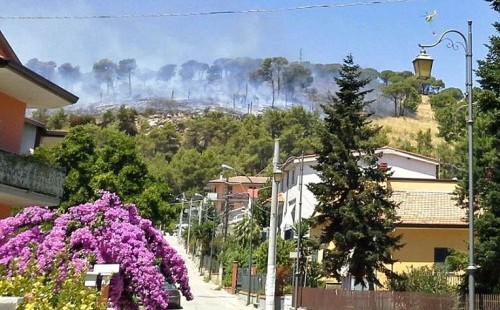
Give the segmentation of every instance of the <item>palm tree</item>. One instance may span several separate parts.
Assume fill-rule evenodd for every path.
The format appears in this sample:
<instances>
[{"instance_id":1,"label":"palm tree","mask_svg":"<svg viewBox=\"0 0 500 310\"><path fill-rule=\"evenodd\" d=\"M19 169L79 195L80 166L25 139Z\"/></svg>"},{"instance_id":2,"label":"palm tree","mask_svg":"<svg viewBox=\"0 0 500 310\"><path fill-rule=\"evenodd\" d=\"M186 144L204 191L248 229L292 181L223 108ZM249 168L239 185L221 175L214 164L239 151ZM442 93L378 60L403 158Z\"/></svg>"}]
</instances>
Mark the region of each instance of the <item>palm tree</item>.
<instances>
[{"instance_id":1,"label":"palm tree","mask_svg":"<svg viewBox=\"0 0 500 310\"><path fill-rule=\"evenodd\" d=\"M303 219L300 223L300 236L301 243L300 250L299 273L300 284L303 280L306 273L308 276L318 277L322 276L318 273L318 268L317 263L308 263L308 258L312 253L320 248L320 244L318 240L311 237L307 235L309 231L310 225L308 220ZM298 235L299 227L299 223L296 223L292 228L295 234ZM311 279L314 283L316 279Z\"/></svg>"},{"instance_id":2,"label":"palm tree","mask_svg":"<svg viewBox=\"0 0 500 310\"><path fill-rule=\"evenodd\" d=\"M261 238L261 228L256 221L251 218L251 214L247 213L245 217L241 221L237 223L234 229L235 240L240 246L244 246L249 245L249 240L251 240L253 245L259 245Z\"/></svg>"}]
</instances>

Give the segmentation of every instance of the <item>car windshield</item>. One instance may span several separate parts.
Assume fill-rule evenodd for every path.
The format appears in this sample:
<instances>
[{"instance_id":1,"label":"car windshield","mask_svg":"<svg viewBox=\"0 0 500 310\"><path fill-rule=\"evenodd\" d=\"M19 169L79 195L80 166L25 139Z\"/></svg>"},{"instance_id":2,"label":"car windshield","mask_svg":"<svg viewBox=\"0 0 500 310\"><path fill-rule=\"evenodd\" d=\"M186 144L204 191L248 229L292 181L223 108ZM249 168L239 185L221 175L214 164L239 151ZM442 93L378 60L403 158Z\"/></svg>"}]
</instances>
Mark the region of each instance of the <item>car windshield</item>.
<instances>
[{"instance_id":1,"label":"car windshield","mask_svg":"<svg viewBox=\"0 0 500 310\"><path fill-rule=\"evenodd\" d=\"M178 288L173 284L168 282L165 282L164 287L165 289L174 290Z\"/></svg>"}]
</instances>

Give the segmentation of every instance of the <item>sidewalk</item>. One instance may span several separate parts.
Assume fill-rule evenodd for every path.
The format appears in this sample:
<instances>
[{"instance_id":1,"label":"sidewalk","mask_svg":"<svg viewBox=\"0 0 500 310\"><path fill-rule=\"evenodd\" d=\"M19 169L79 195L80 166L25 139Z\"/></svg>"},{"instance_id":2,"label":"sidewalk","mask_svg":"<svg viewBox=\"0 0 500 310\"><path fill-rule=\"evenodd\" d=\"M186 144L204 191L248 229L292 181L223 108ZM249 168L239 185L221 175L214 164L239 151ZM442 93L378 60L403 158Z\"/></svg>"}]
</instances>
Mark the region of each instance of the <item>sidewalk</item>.
<instances>
[{"instance_id":1,"label":"sidewalk","mask_svg":"<svg viewBox=\"0 0 500 310\"><path fill-rule=\"evenodd\" d=\"M237 295L231 294L224 289L220 289L218 285L212 282L205 282L204 278L199 273L197 264L188 256L184 247L175 236L166 236L165 239L181 256L183 258L188 269L189 281L194 298L194 301L188 301L182 300L182 305L184 309L201 309L205 310L212 309L216 310L235 309L256 309L252 304L247 306L246 301L239 299Z\"/></svg>"}]
</instances>

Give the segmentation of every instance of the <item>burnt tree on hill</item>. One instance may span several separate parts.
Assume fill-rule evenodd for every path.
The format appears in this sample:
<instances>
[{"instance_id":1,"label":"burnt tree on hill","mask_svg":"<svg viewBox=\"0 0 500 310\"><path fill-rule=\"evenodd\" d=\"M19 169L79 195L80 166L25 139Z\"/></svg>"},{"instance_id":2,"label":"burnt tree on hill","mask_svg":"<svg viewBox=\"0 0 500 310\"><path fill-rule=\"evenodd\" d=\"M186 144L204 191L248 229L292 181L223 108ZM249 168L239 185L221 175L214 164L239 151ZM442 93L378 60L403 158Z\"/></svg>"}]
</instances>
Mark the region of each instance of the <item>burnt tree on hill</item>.
<instances>
[{"instance_id":1,"label":"burnt tree on hill","mask_svg":"<svg viewBox=\"0 0 500 310\"><path fill-rule=\"evenodd\" d=\"M70 89L72 89L73 84L77 82L81 79L81 75L80 68L79 66L74 66L69 63L65 63L61 65L60 65L57 70L61 78L63 79L63 83Z\"/></svg>"},{"instance_id":2,"label":"burnt tree on hill","mask_svg":"<svg viewBox=\"0 0 500 310\"><path fill-rule=\"evenodd\" d=\"M93 66L93 72L97 81L100 83L106 83L107 89L107 95L109 95L110 87L115 93L114 86L114 80L116 76L117 65L112 61L106 58L105 58L96 62Z\"/></svg>"},{"instance_id":3,"label":"burnt tree on hill","mask_svg":"<svg viewBox=\"0 0 500 310\"><path fill-rule=\"evenodd\" d=\"M157 75L157 80L165 81L167 82L173 78L175 76L176 72L176 67L178 67L174 64L166 64L159 69Z\"/></svg>"},{"instance_id":4,"label":"burnt tree on hill","mask_svg":"<svg viewBox=\"0 0 500 310\"><path fill-rule=\"evenodd\" d=\"M119 61L117 69L117 73L119 77L128 79L129 95L130 97L132 94L131 75L137 68L137 64L135 59L134 58L130 58L128 59L124 59Z\"/></svg>"},{"instance_id":5,"label":"burnt tree on hill","mask_svg":"<svg viewBox=\"0 0 500 310\"><path fill-rule=\"evenodd\" d=\"M26 63L26 67L39 74L49 80L54 80L55 73L55 69L58 65L53 61L41 61L36 58L32 58Z\"/></svg>"}]
</instances>

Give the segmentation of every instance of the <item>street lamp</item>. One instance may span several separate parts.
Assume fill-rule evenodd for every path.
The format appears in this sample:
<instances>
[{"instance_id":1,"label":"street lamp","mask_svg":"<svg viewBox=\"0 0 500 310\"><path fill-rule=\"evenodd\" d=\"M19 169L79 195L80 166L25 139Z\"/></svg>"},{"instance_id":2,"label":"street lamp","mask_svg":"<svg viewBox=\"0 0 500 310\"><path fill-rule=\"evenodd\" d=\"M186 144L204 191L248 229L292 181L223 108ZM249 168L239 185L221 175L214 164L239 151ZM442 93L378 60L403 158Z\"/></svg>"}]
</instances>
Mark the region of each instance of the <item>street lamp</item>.
<instances>
[{"instance_id":1,"label":"street lamp","mask_svg":"<svg viewBox=\"0 0 500 310\"><path fill-rule=\"evenodd\" d=\"M428 55L424 49L422 49L413 62L414 70L415 73L418 79L428 79L431 77L431 73L433 61L433 59L429 54Z\"/></svg>"},{"instance_id":2,"label":"street lamp","mask_svg":"<svg viewBox=\"0 0 500 310\"><path fill-rule=\"evenodd\" d=\"M275 139L274 153L273 158L273 177L272 186L271 205L268 250L268 257L266 279L266 284L265 293L266 291L265 306L265 310L275 310L275 294L276 272L276 218L278 199L278 183L283 179L283 174L279 167L279 139Z\"/></svg>"},{"instance_id":3,"label":"street lamp","mask_svg":"<svg viewBox=\"0 0 500 310\"><path fill-rule=\"evenodd\" d=\"M445 39L448 40L447 47L457 50L459 45L465 48L466 64L466 84L468 100L468 164L468 209L469 231L469 264L466 269L468 274L469 302L468 310L474 310L474 293L475 289L474 282L474 273L477 268L474 264L474 200L473 177L473 115L472 94L473 90L472 85L472 21L468 20L468 35L467 37L459 31L453 29L445 31L436 43L427 45L419 44L422 51L413 62L415 70L415 74L417 78L429 78L432 66L432 58L425 53L425 48L432 48L439 44ZM463 39L464 43L460 42L455 42L445 36L450 33L458 34Z\"/></svg>"},{"instance_id":4,"label":"street lamp","mask_svg":"<svg viewBox=\"0 0 500 310\"><path fill-rule=\"evenodd\" d=\"M248 284L247 301L247 305L251 304L250 303L251 297L251 291L252 283L251 278L252 258L253 246L252 242L253 225L253 212L252 208L253 202L251 195L247 193L249 200L250 225L249 248L249 263ZM222 164L221 167L224 169L228 169L244 175L250 182L250 184L254 184L251 178L247 175L237 170L231 166L226 164Z\"/></svg>"},{"instance_id":5,"label":"street lamp","mask_svg":"<svg viewBox=\"0 0 500 310\"><path fill-rule=\"evenodd\" d=\"M197 196L204 198L203 197L201 194L197 193L196 193L191 197L190 202L189 208L188 225L187 243L186 248L186 253L189 254L190 244L191 225L192 212L193 202L193 198Z\"/></svg>"}]
</instances>

